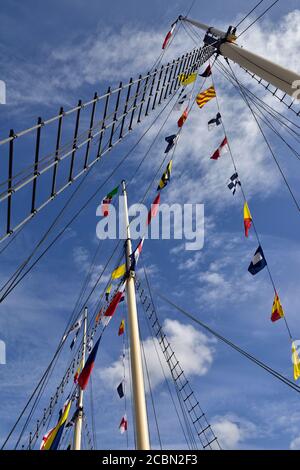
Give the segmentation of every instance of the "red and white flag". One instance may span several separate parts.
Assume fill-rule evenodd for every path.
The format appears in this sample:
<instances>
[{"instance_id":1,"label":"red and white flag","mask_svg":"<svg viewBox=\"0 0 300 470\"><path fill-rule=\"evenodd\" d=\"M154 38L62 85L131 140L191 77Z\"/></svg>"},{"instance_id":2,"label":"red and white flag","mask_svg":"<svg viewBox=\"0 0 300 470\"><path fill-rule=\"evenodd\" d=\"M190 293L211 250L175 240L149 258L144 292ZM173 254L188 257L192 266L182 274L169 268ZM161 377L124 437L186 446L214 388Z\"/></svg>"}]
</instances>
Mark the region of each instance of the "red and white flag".
<instances>
[{"instance_id":1,"label":"red and white flag","mask_svg":"<svg viewBox=\"0 0 300 470\"><path fill-rule=\"evenodd\" d=\"M166 49L167 45L168 45L171 38L175 29L177 22L178 21L174 22L171 26L171 28L168 32L164 40L162 47L163 50Z\"/></svg>"},{"instance_id":2,"label":"red and white flag","mask_svg":"<svg viewBox=\"0 0 300 470\"><path fill-rule=\"evenodd\" d=\"M119 304L124 296L124 291L126 286L126 282L128 281L125 281L120 287L113 297L111 301L104 314L104 317L112 317L114 314Z\"/></svg>"},{"instance_id":3,"label":"red and white flag","mask_svg":"<svg viewBox=\"0 0 300 470\"><path fill-rule=\"evenodd\" d=\"M119 426L120 433L122 434L127 431L128 426L127 417L125 414L122 418L122 419Z\"/></svg>"},{"instance_id":4,"label":"red and white flag","mask_svg":"<svg viewBox=\"0 0 300 470\"><path fill-rule=\"evenodd\" d=\"M222 142L218 148L210 158L211 159L216 160L220 158L224 153L228 152L228 144L227 137L225 137Z\"/></svg>"},{"instance_id":5,"label":"red and white flag","mask_svg":"<svg viewBox=\"0 0 300 470\"><path fill-rule=\"evenodd\" d=\"M154 218L157 214L159 209L160 199L160 192L156 197L151 205L151 208L148 213L147 221L147 225L149 225L151 222L152 218Z\"/></svg>"},{"instance_id":6,"label":"red and white flag","mask_svg":"<svg viewBox=\"0 0 300 470\"><path fill-rule=\"evenodd\" d=\"M185 122L188 116L188 107L187 107L182 114L177 123L179 128L181 128Z\"/></svg>"}]
</instances>

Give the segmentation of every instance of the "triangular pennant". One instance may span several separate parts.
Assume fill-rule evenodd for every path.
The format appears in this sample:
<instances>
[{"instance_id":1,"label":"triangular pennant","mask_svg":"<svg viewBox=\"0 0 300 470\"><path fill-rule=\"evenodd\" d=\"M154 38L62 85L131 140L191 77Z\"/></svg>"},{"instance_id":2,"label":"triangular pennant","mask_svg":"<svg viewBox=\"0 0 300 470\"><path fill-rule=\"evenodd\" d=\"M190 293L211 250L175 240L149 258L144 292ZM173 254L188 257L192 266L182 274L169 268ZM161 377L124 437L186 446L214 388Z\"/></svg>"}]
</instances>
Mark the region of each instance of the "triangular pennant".
<instances>
[{"instance_id":1,"label":"triangular pennant","mask_svg":"<svg viewBox=\"0 0 300 470\"><path fill-rule=\"evenodd\" d=\"M160 199L160 192L156 197L151 205L151 208L148 213L147 221L147 225L149 225L151 222L152 218L154 218L157 214L159 209Z\"/></svg>"},{"instance_id":2,"label":"triangular pennant","mask_svg":"<svg viewBox=\"0 0 300 470\"><path fill-rule=\"evenodd\" d=\"M124 334L125 330L125 321L126 320L122 319L120 324L118 332L118 336L120 336Z\"/></svg>"},{"instance_id":3,"label":"triangular pennant","mask_svg":"<svg viewBox=\"0 0 300 470\"><path fill-rule=\"evenodd\" d=\"M283 308L280 301L278 294L275 292L272 308L271 319L272 322L275 322L279 320L284 317L284 313Z\"/></svg>"},{"instance_id":4,"label":"triangular pennant","mask_svg":"<svg viewBox=\"0 0 300 470\"><path fill-rule=\"evenodd\" d=\"M210 159L215 160L219 159L222 155L228 151L228 143L226 135L225 137L218 148L210 158Z\"/></svg>"},{"instance_id":5,"label":"triangular pennant","mask_svg":"<svg viewBox=\"0 0 300 470\"><path fill-rule=\"evenodd\" d=\"M127 417L125 414L122 418L121 423L120 421L119 429L121 433L122 434L127 431L128 427Z\"/></svg>"},{"instance_id":6,"label":"triangular pennant","mask_svg":"<svg viewBox=\"0 0 300 470\"><path fill-rule=\"evenodd\" d=\"M210 63L206 68L204 72L200 74L199 75L204 78L206 78L210 76L211 76L212 72L211 73L211 68Z\"/></svg>"},{"instance_id":7,"label":"triangular pennant","mask_svg":"<svg viewBox=\"0 0 300 470\"><path fill-rule=\"evenodd\" d=\"M96 357L98 350L101 337L100 337L93 348L86 362L82 371L79 376L78 381L79 387L83 390L85 390L88 384L92 371L94 367Z\"/></svg>"},{"instance_id":8,"label":"triangular pennant","mask_svg":"<svg viewBox=\"0 0 300 470\"><path fill-rule=\"evenodd\" d=\"M122 382L118 385L117 389L117 393L118 391L119 398L123 398L124 396L123 382Z\"/></svg>"},{"instance_id":9,"label":"triangular pennant","mask_svg":"<svg viewBox=\"0 0 300 470\"><path fill-rule=\"evenodd\" d=\"M251 227L252 223L252 218L247 202L245 202L244 205L244 224L245 236L248 237L249 235L249 231Z\"/></svg>"},{"instance_id":10,"label":"triangular pennant","mask_svg":"<svg viewBox=\"0 0 300 470\"><path fill-rule=\"evenodd\" d=\"M157 190L158 191L162 189L167 185L170 180L172 168L172 161L171 159L167 166L165 171L164 172L158 185Z\"/></svg>"},{"instance_id":11,"label":"triangular pennant","mask_svg":"<svg viewBox=\"0 0 300 470\"><path fill-rule=\"evenodd\" d=\"M188 108L186 108L179 119L177 125L178 123L178 127L181 128L185 122L188 116Z\"/></svg>"}]
</instances>

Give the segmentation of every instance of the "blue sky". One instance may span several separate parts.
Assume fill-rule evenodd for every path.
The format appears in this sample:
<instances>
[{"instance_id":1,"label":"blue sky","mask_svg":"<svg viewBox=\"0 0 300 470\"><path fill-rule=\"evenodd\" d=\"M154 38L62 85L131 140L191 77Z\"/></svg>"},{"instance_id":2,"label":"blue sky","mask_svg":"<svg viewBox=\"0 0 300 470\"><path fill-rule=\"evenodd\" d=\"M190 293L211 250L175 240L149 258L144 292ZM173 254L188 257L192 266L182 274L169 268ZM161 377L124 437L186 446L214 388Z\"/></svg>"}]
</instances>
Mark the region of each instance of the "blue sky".
<instances>
[{"instance_id":1,"label":"blue sky","mask_svg":"<svg viewBox=\"0 0 300 470\"><path fill-rule=\"evenodd\" d=\"M147 71L159 54L162 40L172 21L187 8L186 2L180 1L125 2L89 1L88 9L84 0L40 2L28 0L26 4L15 1L1 2L0 62L1 78L7 83L7 105L0 108L0 137L5 138L11 126L16 130L31 126L39 115L45 118L55 115L60 105L71 107L81 98L88 101L96 91L103 92L107 86ZM218 162L209 161L209 157L223 137L220 129L208 134L206 122L217 110L213 101L201 112L194 108L185 126L179 144L171 183L162 194L164 202L175 203L191 202L203 203L205 208L205 243L200 252L184 251L181 241L146 241L142 258L148 268L154 289L163 292L211 326L287 376L292 377L290 347L283 321L272 325L269 319L274 295L265 269L253 279L246 269L258 245L252 232L247 241L243 235L242 208L243 202L240 192L233 198L225 183L233 172L228 153ZM153 139L156 127L103 191L29 275L1 305L0 325L1 337L7 344L7 364L0 366L2 408L0 430L0 441L5 437L53 354L72 311L96 245L96 209L102 197L123 178L127 179ZM300 415L296 394L221 344L204 335L184 318L157 299L158 312L204 409L225 448L259 449L300 448ZM225 125L252 213L294 337L300 340L299 303L299 215L249 113L230 86L216 72L215 80ZM103 338L96 365L93 385L99 448L126 448L126 441L117 430L125 405L118 398L114 387L118 385L119 359L122 345L116 334L123 306ZM300 44L300 14L295 1L289 0L273 8L266 19L243 36L241 44L299 72L297 52ZM153 359L149 336L140 310L142 335L152 377L164 447L182 447L184 442L156 363ZM69 195L68 190L25 228L20 236L1 257L1 286L41 235ZM210 10L206 2L196 2L190 16L224 28L235 23L249 8L249 2L230 1L216 1ZM94 168L84 188L68 212L67 221L147 127L146 123ZM164 136L174 132L178 115L173 113L129 193L129 203L138 202L163 156ZM300 200L298 180L298 161L276 137L267 133L296 196ZM52 377L39 409L40 414L61 378L70 354L67 346ZM166 60L194 46L182 31L173 43ZM279 104L248 80L247 76L240 74L241 79L281 112L286 112ZM103 242L98 262L99 271L113 246L113 242ZM153 445L158 445L151 412L150 425ZM21 158L32 163L32 150L30 146ZM129 412L129 441L132 446L132 420Z\"/></svg>"}]
</instances>

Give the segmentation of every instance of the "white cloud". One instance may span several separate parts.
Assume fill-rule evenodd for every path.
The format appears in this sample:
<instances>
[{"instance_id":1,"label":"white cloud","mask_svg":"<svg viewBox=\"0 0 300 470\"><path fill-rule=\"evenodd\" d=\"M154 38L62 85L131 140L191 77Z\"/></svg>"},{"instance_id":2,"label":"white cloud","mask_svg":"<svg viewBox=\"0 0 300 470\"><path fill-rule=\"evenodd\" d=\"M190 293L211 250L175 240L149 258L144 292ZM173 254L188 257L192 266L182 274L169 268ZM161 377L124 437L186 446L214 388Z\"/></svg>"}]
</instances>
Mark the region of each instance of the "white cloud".
<instances>
[{"instance_id":1,"label":"white cloud","mask_svg":"<svg viewBox=\"0 0 300 470\"><path fill-rule=\"evenodd\" d=\"M197 266L203 255L201 251L198 251L192 255L185 261L178 264L178 269L182 270L191 269ZM174 252L170 254L177 254L175 253Z\"/></svg>"},{"instance_id":2,"label":"white cloud","mask_svg":"<svg viewBox=\"0 0 300 470\"><path fill-rule=\"evenodd\" d=\"M297 54L300 48L300 10L296 9L284 16L277 22L275 29L272 21L266 19L261 23L254 24L242 37L239 43L243 44L250 50L296 72L300 72L299 61ZM253 18L248 21L252 22ZM243 26L247 26L246 22Z\"/></svg>"},{"instance_id":3,"label":"white cloud","mask_svg":"<svg viewBox=\"0 0 300 470\"><path fill-rule=\"evenodd\" d=\"M163 324L163 328L171 345L176 353L182 367L185 372L186 376L201 376L207 373L212 364L214 351L212 345L214 342L201 332L197 331L194 327L167 318ZM143 343L152 388L156 387L165 379L151 338L147 338ZM116 387L122 379L123 375L123 366L121 360L117 360L110 366L104 369L99 370L98 374L105 385L110 388ZM161 361L164 366L165 375L169 376L169 371L163 357L158 343L156 343ZM129 370L128 363L126 369ZM146 382L145 386L148 387Z\"/></svg>"},{"instance_id":4,"label":"white cloud","mask_svg":"<svg viewBox=\"0 0 300 470\"><path fill-rule=\"evenodd\" d=\"M104 265L100 263L100 264L95 263L95 259L93 263L89 251L85 247L81 246L76 246L73 250L73 259L75 264L80 271L90 277L88 286L94 286L99 279L101 274L101 278L98 285L103 286L110 280L111 274L108 267L105 273L103 273Z\"/></svg>"},{"instance_id":5,"label":"white cloud","mask_svg":"<svg viewBox=\"0 0 300 470\"><path fill-rule=\"evenodd\" d=\"M81 246L80 246L73 248L73 257L74 261L79 269L82 271L87 273L90 265L90 258L88 250Z\"/></svg>"},{"instance_id":6,"label":"white cloud","mask_svg":"<svg viewBox=\"0 0 300 470\"><path fill-rule=\"evenodd\" d=\"M223 419L214 423L213 427L216 434L219 440L221 447L225 449L235 449L241 440L241 431L238 425L227 419Z\"/></svg>"},{"instance_id":7,"label":"white cloud","mask_svg":"<svg viewBox=\"0 0 300 470\"><path fill-rule=\"evenodd\" d=\"M290 444L290 449L293 450L300 450L300 437L297 437L293 439Z\"/></svg>"},{"instance_id":8,"label":"white cloud","mask_svg":"<svg viewBox=\"0 0 300 470\"><path fill-rule=\"evenodd\" d=\"M244 419L238 417L232 414L230 414L223 416L215 417L212 421L213 428L216 435L223 450L227 450L232 449L232 450L237 449L242 442L247 438L251 437L256 430L256 426L252 423Z\"/></svg>"},{"instance_id":9,"label":"white cloud","mask_svg":"<svg viewBox=\"0 0 300 470\"><path fill-rule=\"evenodd\" d=\"M85 39L77 43L68 40L57 49L43 50L42 64L20 63L9 55L2 57L2 68L6 71L8 92L10 103L17 104L65 103L69 101L74 103L74 92L79 93L80 88L86 85L93 87L107 81L111 85L116 85L120 80L129 81L130 76L136 78L139 73L146 73L152 66L160 54L164 32L156 29L143 30L138 28L124 26L120 31L116 32L109 27L102 28L95 34L87 35ZM164 56L165 63L193 47L191 40L187 40L183 43L177 37L170 50Z\"/></svg>"}]
</instances>

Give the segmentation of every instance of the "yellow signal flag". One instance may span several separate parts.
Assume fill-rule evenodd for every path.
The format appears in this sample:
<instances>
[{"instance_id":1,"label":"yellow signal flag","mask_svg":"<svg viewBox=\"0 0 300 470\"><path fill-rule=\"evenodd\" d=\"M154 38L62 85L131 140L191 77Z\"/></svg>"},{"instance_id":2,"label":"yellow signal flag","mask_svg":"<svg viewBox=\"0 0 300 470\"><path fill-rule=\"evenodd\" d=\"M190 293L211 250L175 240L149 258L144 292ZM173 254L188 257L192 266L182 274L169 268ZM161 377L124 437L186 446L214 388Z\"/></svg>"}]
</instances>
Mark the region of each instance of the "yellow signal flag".
<instances>
[{"instance_id":1,"label":"yellow signal flag","mask_svg":"<svg viewBox=\"0 0 300 470\"><path fill-rule=\"evenodd\" d=\"M126 273L126 265L125 263L121 265L112 272L111 278L113 279L117 279L125 275Z\"/></svg>"},{"instance_id":2,"label":"yellow signal flag","mask_svg":"<svg viewBox=\"0 0 300 470\"><path fill-rule=\"evenodd\" d=\"M189 74L188 75L183 73L179 75L179 79L180 85L185 86L186 86L192 83L196 80L197 76L197 72Z\"/></svg>"},{"instance_id":3,"label":"yellow signal flag","mask_svg":"<svg viewBox=\"0 0 300 470\"><path fill-rule=\"evenodd\" d=\"M299 379L300 375L300 361L299 356L297 352L296 346L294 342L292 342L292 358L294 366L294 380L296 381Z\"/></svg>"},{"instance_id":4,"label":"yellow signal flag","mask_svg":"<svg viewBox=\"0 0 300 470\"><path fill-rule=\"evenodd\" d=\"M196 96L196 102L199 107L200 108L201 108L208 102L215 97L216 97L216 92L214 86L211 86L206 90L200 93Z\"/></svg>"}]
</instances>

